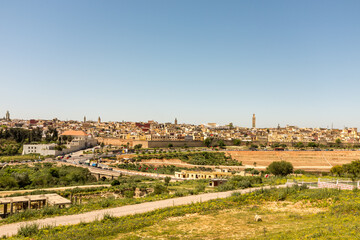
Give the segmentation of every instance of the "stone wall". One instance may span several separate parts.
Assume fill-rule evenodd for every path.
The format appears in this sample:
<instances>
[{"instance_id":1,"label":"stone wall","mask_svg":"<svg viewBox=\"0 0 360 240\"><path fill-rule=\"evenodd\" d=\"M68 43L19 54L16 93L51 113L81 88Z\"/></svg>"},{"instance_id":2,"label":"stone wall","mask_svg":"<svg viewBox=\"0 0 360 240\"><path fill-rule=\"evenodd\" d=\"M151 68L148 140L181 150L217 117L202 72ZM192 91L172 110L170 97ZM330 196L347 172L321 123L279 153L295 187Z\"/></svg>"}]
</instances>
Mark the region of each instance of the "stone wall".
<instances>
[{"instance_id":1,"label":"stone wall","mask_svg":"<svg viewBox=\"0 0 360 240\"><path fill-rule=\"evenodd\" d=\"M107 138L99 137L97 138L96 138L99 143L103 143L106 145L110 145L110 144L114 146L118 146L125 145L129 144L130 147L134 147L135 145L140 144L142 145L142 148L148 148L148 141L142 141L129 139L111 138Z\"/></svg>"},{"instance_id":2,"label":"stone wall","mask_svg":"<svg viewBox=\"0 0 360 240\"><path fill-rule=\"evenodd\" d=\"M98 137L97 139L99 143L103 143L102 142L106 145L120 146L129 144L130 147L133 147L138 144L142 144L142 148L165 148L169 146L169 144L172 144L174 148L175 147L182 147L186 146L191 147L205 147L204 142L202 141L142 141L129 139L111 138L106 138ZM233 141L228 140L224 140L225 145L229 146L233 145Z\"/></svg>"}]
</instances>

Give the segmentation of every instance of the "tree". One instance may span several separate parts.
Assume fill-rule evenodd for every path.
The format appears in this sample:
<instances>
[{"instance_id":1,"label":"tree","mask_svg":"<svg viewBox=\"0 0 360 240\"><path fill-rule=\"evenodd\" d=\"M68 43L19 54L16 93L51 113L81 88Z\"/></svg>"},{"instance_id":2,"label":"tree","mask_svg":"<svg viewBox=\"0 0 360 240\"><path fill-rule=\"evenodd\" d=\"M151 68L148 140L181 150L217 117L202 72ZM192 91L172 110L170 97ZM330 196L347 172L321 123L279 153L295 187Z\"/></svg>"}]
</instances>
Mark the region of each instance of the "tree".
<instances>
[{"instance_id":1,"label":"tree","mask_svg":"<svg viewBox=\"0 0 360 240\"><path fill-rule=\"evenodd\" d=\"M317 144L313 142L309 142L308 145L308 147L314 148L318 146Z\"/></svg>"},{"instance_id":2,"label":"tree","mask_svg":"<svg viewBox=\"0 0 360 240\"><path fill-rule=\"evenodd\" d=\"M335 143L339 145L340 143L341 145L341 141L338 137L335 141Z\"/></svg>"},{"instance_id":3,"label":"tree","mask_svg":"<svg viewBox=\"0 0 360 240\"><path fill-rule=\"evenodd\" d=\"M293 146L300 149L305 147L305 146L302 142L298 142Z\"/></svg>"},{"instance_id":4,"label":"tree","mask_svg":"<svg viewBox=\"0 0 360 240\"><path fill-rule=\"evenodd\" d=\"M111 182L111 186L115 186L120 185L120 182L118 180L114 180Z\"/></svg>"},{"instance_id":5,"label":"tree","mask_svg":"<svg viewBox=\"0 0 360 240\"><path fill-rule=\"evenodd\" d=\"M280 147L280 144L278 143L274 143L270 146L273 148L277 148Z\"/></svg>"},{"instance_id":6,"label":"tree","mask_svg":"<svg viewBox=\"0 0 360 240\"><path fill-rule=\"evenodd\" d=\"M283 148L286 148L288 146L285 144L281 144L279 145Z\"/></svg>"},{"instance_id":7,"label":"tree","mask_svg":"<svg viewBox=\"0 0 360 240\"><path fill-rule=\"evenodd\" d=\"M293 172L293 166L290 162L282 161L275 161L270 164L267 169L268 171L276 176L285 176Z\"/></svg>"},{"instance_id":8,"label":"tree","mask_svg":"<svg viewBox=\"0 0 360 240\"><path fill-rule=\"evenodd\" d=\"M165 177L164 181L166 186L168 186L170 181L171 181L171 177L167 177L169 176Z\"/></svg>"},{"instance_id":9,"label":"tree","mask_svg":"<svg viewBox=\"0 0 360 240\"><path fill-rule=\"evenodd\" d=\"M358 179L360 176L360 160L356 160L358 161L353 161L349 164L344 164L342 167L344 172L350 176L352 180Z\"/></svg>"},{"instance_id":10,"label":"tree","mask_svg":"<svg viewBox=\"0 0 360 240\"><path fill-rule=\"evenodd\" d=\"M336 176L340 176L339 177L343 175L344 171L343 167L339 165L335 165L337 166L333 166L330 170L331 173Z\"/></svg>"},{"instance_id":11,"label":"tree","mask_svg":"<svg viewBox=\"0 0 360 240\"><path fill-rule=\"evenodd\" d=\"M250 148L252 148L257 149L258 147L259 146L255 144L251 144Z\"/></svg>"},{"instance_id":12,"label":"tree","mask_svg":"<svg viewBox=\"0 0 360 240\"><path fill-rule=\"evenodd\" d=\"M233 144L237 146L241 145L241 140L239 139L234 139L233 142Z\"/></svg>"},{"instance_id":13,"label":"tree","mask_svg":"<svg viewBox=\"0 0 360 240\"><path fill-rule=\"evenodd\" d=\"M210 138L206 138L204 141L204 143L206 147L210 147L211 143L212 143L212 139Z\"/></svg>"},{"instance_id":14,"label":"tree","mask_svg":"<svg viewBox=\"0 0 360 240\"><path fill-rule=\"evenodd\" d=\"M219 139L217 143L220 148L224 148L225 146L225 144L223 140L221 138L220 141Z\"/></svg>"},{"instance_id":15,"label":"tree","mask_svg":"<svg viewBox=\"0 0 360 240\"><path fill-rule=\"evenodd\" d=\"M167 193L169 192L166 186L165 186L161 184L156 184L154 187L154 192L152 192L156 195L162 194L163 193Z\"/></svg>"},{"instance_id":16,"label":"tree","mask_svg":"<svg viewBox=\"0 0 360 240\"><path fill-rule=\"evenodd\" d=\"M142 144L138 144L134 146L134 149L141 149L142 148Z\"/></svg>"}]
</instances>

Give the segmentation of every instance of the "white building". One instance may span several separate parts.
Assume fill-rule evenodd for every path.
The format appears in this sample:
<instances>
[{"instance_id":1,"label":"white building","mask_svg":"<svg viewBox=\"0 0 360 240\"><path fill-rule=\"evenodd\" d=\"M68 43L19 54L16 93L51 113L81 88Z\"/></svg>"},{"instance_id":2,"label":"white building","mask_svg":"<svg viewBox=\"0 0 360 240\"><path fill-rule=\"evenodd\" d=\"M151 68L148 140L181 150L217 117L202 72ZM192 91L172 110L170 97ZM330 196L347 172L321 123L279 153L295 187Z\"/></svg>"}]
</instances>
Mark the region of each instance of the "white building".
<instances>
[{"instance_id":1,"label":"white building","mask_svg":"<svg viewBox=\"0 0 360 240\"><path fill-rule=\"evenodd\" d=\"M66 136L72 138L70 143L66 144L62 150L56 150L56 143L46 144L24 144L22 155L29 154L33 154L33 153L42 155L46 156L47 155L52 155L54 156L66 154L84 149L96 146L97 144L97 140L88 135L82 131L64 131L60 136L60 138L64 138Z\"/></svg>"}]
</instances>

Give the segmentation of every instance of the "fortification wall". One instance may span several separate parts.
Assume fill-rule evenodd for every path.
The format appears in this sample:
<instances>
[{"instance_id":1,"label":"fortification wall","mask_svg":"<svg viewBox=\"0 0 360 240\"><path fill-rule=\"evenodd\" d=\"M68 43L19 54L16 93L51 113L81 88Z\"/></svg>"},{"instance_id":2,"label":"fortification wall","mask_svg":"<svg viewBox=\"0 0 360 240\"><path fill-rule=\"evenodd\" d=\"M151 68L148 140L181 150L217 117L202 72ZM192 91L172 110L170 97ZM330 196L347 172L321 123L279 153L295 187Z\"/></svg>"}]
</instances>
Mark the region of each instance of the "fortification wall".
<instances>
[{"instance_id":1,"label":"fortification wall","mask_svg":"<svg viewBox=\"0 0 360 240\"><path fill-rule=\"evenodd\" d=\"M110 144L114 146L118 146L125 145L129 144L130 147L134 147L136 145L141 144L142 146L142 148L148 148L148 141L142 141L129 139L111 138L107 138L99 137L97 138L96 138L99 143L103 143L106 145L110 145Z\"/></svg>"}]
</instances>

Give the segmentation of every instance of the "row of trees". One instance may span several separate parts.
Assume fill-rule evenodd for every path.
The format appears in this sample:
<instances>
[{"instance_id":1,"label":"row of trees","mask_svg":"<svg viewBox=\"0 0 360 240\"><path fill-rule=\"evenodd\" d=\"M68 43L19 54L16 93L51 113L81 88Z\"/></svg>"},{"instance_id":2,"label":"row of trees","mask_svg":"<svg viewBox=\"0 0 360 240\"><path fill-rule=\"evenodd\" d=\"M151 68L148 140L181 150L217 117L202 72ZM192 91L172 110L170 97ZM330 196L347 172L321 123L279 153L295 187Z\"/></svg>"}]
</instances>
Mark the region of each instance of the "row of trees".
<instances>
[{"instance_id":1,"label":"row of trees","mask_svg":"<svg viewBox=\"0 0 360 240\"><path fill-rule=\"evenodd\" d=\"M330 171L333 175L341 177L349 177L353 180L358 179L360 178L360 160L356 160L358 161L352 161L351 163L342 165L333 166Z\"/></svg>"},{"instance_id":2,"label":"row of trees","mask_svg":"<svg viewBox=\"0 0 360 240\"><path fill-rule=\"evenodd\" d=\"M204 141L205 146L208 147L216 147L225 148L225 144L223 140L222 139L218 139L210 137L211 138L206 138Z\"/></svg>"},{"instance_id":3,"label":"row of trees","mask_svg":"<svg viewBox=\"0 0 360 240\"><path fill-rule=\"evenodd\" d=\"M37 127L37 128L31 130L20 128L6 128L0 129L0 139L17 141L16 142L18 143L33 142L41 142L43 139L43 131L42 129ZM45 136L44 140L47 142L58 141L58 137L59 137L57 129L52 127L49 127L47 131L45 132Z\"/></svg>"},{"instance_id":4,"label":"row of trees","mask_svg":"<svg viewBox=\"0 0 360 240\"><path fill-rule=\"evenodd\" d=\"M25 143L40 142L44 141L48 143L49 142L53 142L58 141L59 137L58 136L58 132L55 128L49 127L45 133L45 137L43 140L43 130L40 128L36 128L31 130L20 128L4 128L0 129L0 156L12 156L17 154L21 154L22 150L22 145Z\"/></svg>"},{"instance_id":5,"label":"row of trees","mask_svg":"<svg viewBox=\"0 0 360 240\"><path fill-rule=\"evenodd\" d=\"M57 167L53 164L45 163L41 164L39 163L32 167L27 165L20 165L8 166L0 170L0 190L10 189L27 188L49 187L56 186L64 186L76 184L84 184L88 182L93 182L97 180L91 175L88 169L79 167L69 166L65 166Z\"/></svg>"}]
</instances>

